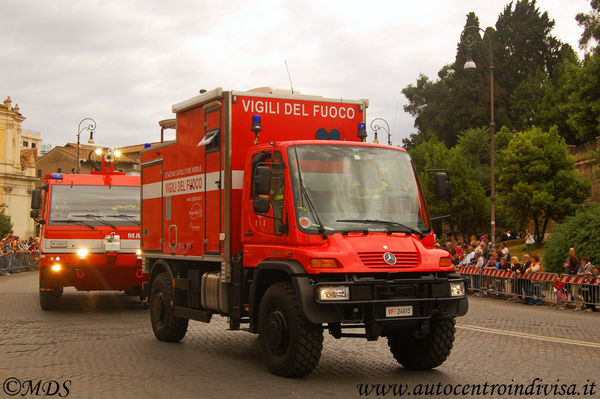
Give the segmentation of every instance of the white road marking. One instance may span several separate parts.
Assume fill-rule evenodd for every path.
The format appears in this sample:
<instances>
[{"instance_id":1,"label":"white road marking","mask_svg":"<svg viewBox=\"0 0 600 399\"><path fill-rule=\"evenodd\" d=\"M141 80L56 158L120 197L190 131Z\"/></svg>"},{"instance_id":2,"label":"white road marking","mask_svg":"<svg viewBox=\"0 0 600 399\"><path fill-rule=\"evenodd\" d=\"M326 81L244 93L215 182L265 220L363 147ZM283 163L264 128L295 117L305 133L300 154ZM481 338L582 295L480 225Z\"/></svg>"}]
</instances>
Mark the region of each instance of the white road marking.
<instances>
[{"instance_id":1,"label":"white road marking","mask_svg":"<svg viewBox=\"0 0 600 399\"><path fill-rule=\"evenodd\" d=\"M502 335L532 339L549 342L556 343L560 343L583 346L591 347L600 349L600 343L597 343L582 341L568 339L555 337L550 337L531 334L511 331L496 329L470 325L456 325L456 328L480 332Z\"/></svg>"}]
</instances>

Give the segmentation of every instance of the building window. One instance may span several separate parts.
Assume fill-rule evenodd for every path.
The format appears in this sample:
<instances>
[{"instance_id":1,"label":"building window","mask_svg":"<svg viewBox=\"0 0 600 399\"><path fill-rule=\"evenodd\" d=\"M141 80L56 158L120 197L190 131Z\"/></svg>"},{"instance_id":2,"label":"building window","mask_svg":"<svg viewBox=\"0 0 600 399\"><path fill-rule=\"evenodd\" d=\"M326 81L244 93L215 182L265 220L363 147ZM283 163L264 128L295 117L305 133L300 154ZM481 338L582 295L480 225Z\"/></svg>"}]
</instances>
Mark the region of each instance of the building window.
<instances>
[{"instance_id":1,"label":"building window","mask_svg":"<svg viewBox=\"0 0 600 399\"><path fill-rule=\"evenodd\" d=\"M62 173L62 168L57 168L57 173Z\"/></svg>"},{"instance_id":2,"label":"building window","mask_svg":"<svg viewBox=\"0 0 600 399\"><path fill-rule=\"evenodd\" d=\"M31 148L36 148L36 143L33 143L32 141Z\"/></svg>"},{"instance_id":3,"label":"building window","mask_svg":"<svg viewBox=\"0 0 600 399\"><path fill-rule=\"evenodd\" d=\"M42 177L42 171L41 169L37 169L37 177L40 178Z\"/></svg>"},{"instance_id":4,"label":"building window","mask_svg":"<svg viewBox=\"0 0 600 399\"><path fill-rule=\"evenodd\" d=\"M28 141L23 141L23 147L28 147L29 145Z\"/></svg>"}]
</instances>

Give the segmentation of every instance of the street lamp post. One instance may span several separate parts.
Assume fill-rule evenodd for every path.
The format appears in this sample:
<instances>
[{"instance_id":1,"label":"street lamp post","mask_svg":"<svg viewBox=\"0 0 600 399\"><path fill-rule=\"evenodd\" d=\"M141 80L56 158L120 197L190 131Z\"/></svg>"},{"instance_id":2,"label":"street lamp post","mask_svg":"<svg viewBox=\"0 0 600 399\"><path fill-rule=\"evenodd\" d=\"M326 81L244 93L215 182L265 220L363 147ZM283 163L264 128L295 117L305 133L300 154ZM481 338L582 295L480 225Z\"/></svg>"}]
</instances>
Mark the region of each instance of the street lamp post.
<instances>
[{"instance_id":1,"label":"street lamp post","mask_svg":"<svg viewBox=\"0 0 600 399\"><path fill-rule=\"evenodd\" d=\"M90 136L88 141L89 145L94 143L93 136L96 126L96 121L91 118L85 118L80 121L78 126L77 141L77 158L76 160L77 166L76 170L78 175L80 172L80 136L82 132L86 131L90 131ZM81 126L85 121L89 121L87 125Z\"/></svg>"},{"instance_id":2,"label":"street lamp post","mask_svg":"<svg viewBox=\"0 0 600 399\"><path fill-rule=\"evenodd\" d=\"M490 198L491 214L491 248L495 248L495 232L496 228L495 223L495 141L494 98L494 65L492 44L490 35L488 34L488 43L487 47L482 41L475 40L469 33L465 38L465 42L468 46L467 51L467 60L464 65L464 69L475 69L476 65L472 58L471 49L473 45L478 43L488 48L489 54L489 59L490 63L489 67L490 75L490 133L491 155L491 194ZM468 29L477 29L486 34L486 31L477 26L467 26L464 30L465 33Z\"/></svg>"},{"instance_id":3,"label":"street lamp post","mask_svg":"<svg viewBox=\"0 0 600 399\"><path fill-rule=\"evenodd\" d=\"M388 140L388 145L391 145L391 134L390 130L389 125L384 119L380 118L376 118L372 120L371 124L371 128L374 132L375 134L375 138L374 143L376 139L378 144L379 141L377 139L377 134L379 130L381 130L385 133L387 134Z\"/></svg>"}]
</instances>

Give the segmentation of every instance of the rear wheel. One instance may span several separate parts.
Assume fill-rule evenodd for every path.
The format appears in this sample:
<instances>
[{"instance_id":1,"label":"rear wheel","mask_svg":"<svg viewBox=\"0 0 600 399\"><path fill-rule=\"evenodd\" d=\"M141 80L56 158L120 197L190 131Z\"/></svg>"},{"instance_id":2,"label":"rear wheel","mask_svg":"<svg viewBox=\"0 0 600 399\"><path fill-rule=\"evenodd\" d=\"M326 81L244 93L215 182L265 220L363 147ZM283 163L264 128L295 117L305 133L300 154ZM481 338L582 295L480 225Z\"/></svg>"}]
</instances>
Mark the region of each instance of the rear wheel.
<instances>
[{"instance_id":1,"label":"rear wheel","mask_svg":"<svg viewBox=\"0 0 600 399\"><path fill-rule=\"evenodd\" d=\"M169 342L177 342L184 338L187 331L188 323L188 319L177 317L173 314L171 307L173 296L172 284L168 274L163 272L157 275L153 282L151 295L150 306L151 322L154 334L158 340Z\"/></svg>"},{"instance_id":2,"label":"rear wheel","mask_svg":"<svg viewBox=\"0 0 600 399\"><path fill-rule=\"evenodd\" d=\"M311 323L301 312L297 297L291 284L287 282L273 284L265 293L259 309L258 332L263 354L271 371L275 374L286 377L302 377L313 371L316 367L319 361L322 349L323 335L323 330L321 325Z\"/></svg>"},{"instance_id":3,"label":"rear wheel","mask_svg":"<svg viewBox=\"0 0 600 399\"><path fill-rule=\"evenodd\" d=\"M63 291L63 287L58 287L51 290L52 291L42 290L39 291L39 297L41 309L45 311L48 310L54 310L58 308Z\"/></svg>"},{"instance_id":4,"label":"rear wheel","mask_svg":"<svg viewBox=\"0 0 600 399\"><path fill-rule=\"evenodd\" d=\"M455 331L455 320L453 319L445 319L431 320L430 325L430 332L425 338L417 338L410 332L400 332L388 335L388 343L390 350L394 357L400 364L409 369L420 370L428 370L439 366L446 360L450 353L453 346Z\"/></svg>"}]
</instances>

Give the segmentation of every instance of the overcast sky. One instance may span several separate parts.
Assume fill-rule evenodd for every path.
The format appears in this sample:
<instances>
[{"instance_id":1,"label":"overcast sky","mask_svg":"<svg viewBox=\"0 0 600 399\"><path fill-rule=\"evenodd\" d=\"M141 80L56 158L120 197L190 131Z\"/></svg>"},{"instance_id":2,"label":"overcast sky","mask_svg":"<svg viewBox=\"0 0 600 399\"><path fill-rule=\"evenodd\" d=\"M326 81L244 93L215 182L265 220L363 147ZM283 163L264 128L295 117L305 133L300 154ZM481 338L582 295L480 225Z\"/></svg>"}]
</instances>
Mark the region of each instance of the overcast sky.
<instances>
[{"instance_id":1,"label":"overcast sky","mask_svg":"<svg viewBox=\"0 0 600 399\"><path fill-rule=\"evenodd\" d=\"M26 118L22 128L41 132L44 143L59 145L76 141L78 124L85 116L96 120L96 143L105 146L124 146L160 140L159 120L172 117L171 105L196 95L200 89L245 90L262 86L290 87L284 61L288 64L294 88L302 93L352 99L369 98L368 122L377 117L387 120L391 128L393 145L415 131L413 118L402 110L406 100L400 90L414 82L422 72L434 80L440 68L454 60L457 44L468 13L475 12L482 27L493 26L508 0L428 0L350 1L314 0L266 1L230 0L226 1L102 0L10 1L0 1L0 101L10 96ZM577 12L591 12L590 0L538 0L537 6L557 22L552 34L577 50L581 29L575 20ZM369 142L373 135L369 127Z\"/></svg>"}]
</instances>

